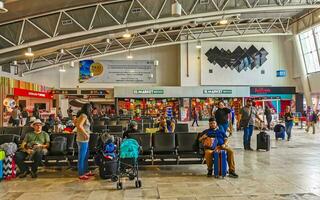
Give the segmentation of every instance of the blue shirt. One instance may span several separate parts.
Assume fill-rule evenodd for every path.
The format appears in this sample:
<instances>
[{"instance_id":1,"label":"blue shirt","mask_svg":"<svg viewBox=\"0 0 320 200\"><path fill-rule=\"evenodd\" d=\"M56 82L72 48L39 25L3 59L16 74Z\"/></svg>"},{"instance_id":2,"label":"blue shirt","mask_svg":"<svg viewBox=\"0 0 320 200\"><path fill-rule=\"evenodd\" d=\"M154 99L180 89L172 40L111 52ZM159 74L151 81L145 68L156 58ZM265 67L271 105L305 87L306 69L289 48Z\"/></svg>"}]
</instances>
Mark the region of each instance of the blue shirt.
<instances>
[{"instance_id":1,"label":"blue shirt","mask_svg":"<svg viewBox=\"0 0 320 200\"><path fill-rule=\"evenodd\" d=\"M216 145L220 146L224 144L225 142L225 140L227 137L226 133L217 128L218 129L213 130L215 129L207 129L202 132L205 134L207 134L208 137L216 138L218 140L218 144Z\"/></svg>"}]
</instances>

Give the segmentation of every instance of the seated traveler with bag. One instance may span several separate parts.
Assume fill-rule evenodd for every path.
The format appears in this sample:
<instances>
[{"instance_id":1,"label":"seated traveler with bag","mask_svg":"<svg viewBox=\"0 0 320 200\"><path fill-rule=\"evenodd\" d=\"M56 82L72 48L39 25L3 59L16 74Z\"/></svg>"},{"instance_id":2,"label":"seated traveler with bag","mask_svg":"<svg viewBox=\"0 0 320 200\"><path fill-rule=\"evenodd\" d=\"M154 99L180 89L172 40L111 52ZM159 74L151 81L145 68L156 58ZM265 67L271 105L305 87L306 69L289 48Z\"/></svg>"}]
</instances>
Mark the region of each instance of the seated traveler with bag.
<instances>
[{"instance_id":1,"label":"seated traveler with bag","mask_svg":"<svg viewBox=\"0 0 320 200\"><path fill-rule=\"evenodd\" d=\"M129 138L131 133L139 133L138 128L138 123L136 121L132 120L128 125L128 130L126 130L123 134L123 139L128 138Z\"/></svg>"},{"instance_id":2,"label":"seated traveler with bag","mask_svg":"<svg viewBox=\"0 0 320 200\"><path fill-rule=\"evenodd\" d=\"M199 139L199 141L203 144L205 151L205 157L208 170L207 176L212 176L213 168L213 155L214 151L221 150L225 150L227 153L227 160L229 168L229 177L236 178L238 178L238 176L235 172L234 152L233 152L232 148L228 147L228 138L226 134L226 133L219 129L217 123L214 118L210 118L209 121L209 129L203 130L202 135Z\"/></svg>"},{"instance_id":3,"label":"seated traveler with bag","mask_svg":"<svg viewBox=\"0 0 320 200\"><path fill-rule=\"evenodd\" d=\"M21 151L17 152L16 155L16 162L20 170L20 178L24 178L25 177L30 173L32 178L36 178L37 176L37 171L38 167L41 163L42 157L48 153L48 148L50 143L50 139L48 133L42 131L43 124L40 119L38 119L33 122L31 126L34 128L34 131L27 134L23 141L21 145ZM28 167L24 162L24 161L27 157L28 158L33 161L33 163L31 167L31 172Z\"/></svg>"}]
</instances>

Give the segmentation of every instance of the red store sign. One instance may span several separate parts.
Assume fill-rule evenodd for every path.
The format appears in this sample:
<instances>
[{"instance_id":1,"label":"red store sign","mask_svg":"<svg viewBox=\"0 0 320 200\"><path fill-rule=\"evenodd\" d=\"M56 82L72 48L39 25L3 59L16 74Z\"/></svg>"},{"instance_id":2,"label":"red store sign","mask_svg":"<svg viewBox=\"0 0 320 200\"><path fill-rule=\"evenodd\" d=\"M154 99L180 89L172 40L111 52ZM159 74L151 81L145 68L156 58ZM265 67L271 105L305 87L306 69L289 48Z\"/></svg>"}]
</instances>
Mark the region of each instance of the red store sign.
<instances>
[{"instance_id":1,"label":"red store sign","mask_svg":"<svg viewBox=\"0 0 320 200\"><path fill-rule=\"evenodd\" d=\"M14 88L14 95L17 96L22 96L31 97L40 98L53 99L53 95L52 93L40 92L28 90L24 89Z\"/></svg>"}]
</instances>

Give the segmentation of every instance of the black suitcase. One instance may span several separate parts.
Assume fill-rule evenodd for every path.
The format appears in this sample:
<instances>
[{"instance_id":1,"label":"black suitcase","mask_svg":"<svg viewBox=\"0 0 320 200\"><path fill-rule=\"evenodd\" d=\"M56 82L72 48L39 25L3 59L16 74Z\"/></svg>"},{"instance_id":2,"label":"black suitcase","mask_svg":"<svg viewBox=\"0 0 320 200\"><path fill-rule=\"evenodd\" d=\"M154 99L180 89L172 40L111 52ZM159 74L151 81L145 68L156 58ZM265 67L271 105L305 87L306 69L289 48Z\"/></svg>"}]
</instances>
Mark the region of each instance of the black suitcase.
<instances>
[{"instance_id":1,"label":"black suitcase","mask_svg":"<svg viewBox=\"0 0 320 200\"><path fill-rule=\"evenodd\" d=\"M265 132L261 131L263 132L260 132L257 136L257 150L261 150L260 149L268 151L270 150L270 135L269 135Z\"/></svg>"},{"instance_id":2,"label":"black suitcase","mask_svg":"<svg viewBox=\"0 0 320 200\"><path fill-rule=\"evenodd\" d=\"M99 169L99 174L101 179L110 179L115 182L117 181L118 162L118 160L116 158L112 160L107 159L102 156L101 155Z\"/></svg>"}]
</instances>

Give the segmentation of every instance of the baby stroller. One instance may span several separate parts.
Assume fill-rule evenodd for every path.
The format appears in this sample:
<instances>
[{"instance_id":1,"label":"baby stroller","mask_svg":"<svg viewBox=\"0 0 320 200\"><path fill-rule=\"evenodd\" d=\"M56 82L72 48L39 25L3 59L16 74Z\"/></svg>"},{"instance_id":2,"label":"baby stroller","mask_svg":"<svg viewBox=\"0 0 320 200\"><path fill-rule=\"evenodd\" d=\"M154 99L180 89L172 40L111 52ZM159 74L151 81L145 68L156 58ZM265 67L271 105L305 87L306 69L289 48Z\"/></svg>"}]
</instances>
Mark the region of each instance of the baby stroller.
<instances>
[{"instance_id":1,"label":"baby stroller","mask_svg":"<svg viewBox=\"0 0 320 200\"><path fill-rule=\"evenodd\" d=\"M283 141L285 138L285 132L286 134L285 126L282 125L282 124L278 124L274 127L275 137L277 141L280 137Z\"/></svg>"},{"instance_id":2,"label":"baby stroller","mask_svg":"<svg viewBox=\"0 0 320 200\"><path fill-rule=\"evenodd\" d=\"M139 144L138 143L135 139L124 139L121 144L120 147L119 159L117 160L119 161L118 166L118 178L117 189L119 190L123 188L123 186L121 180L122 177L128 177L130 181L135 179L135 184L136 188L140 188L142 185L141 180L139 180L138 165L138 159L140 148Z\"/></svg>"}]
</instances>

